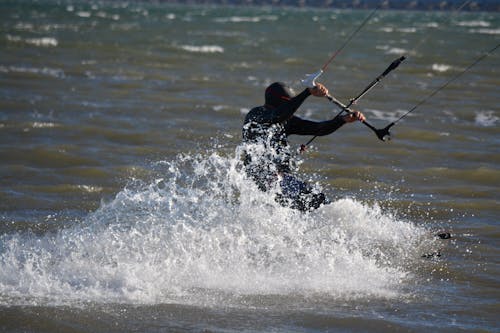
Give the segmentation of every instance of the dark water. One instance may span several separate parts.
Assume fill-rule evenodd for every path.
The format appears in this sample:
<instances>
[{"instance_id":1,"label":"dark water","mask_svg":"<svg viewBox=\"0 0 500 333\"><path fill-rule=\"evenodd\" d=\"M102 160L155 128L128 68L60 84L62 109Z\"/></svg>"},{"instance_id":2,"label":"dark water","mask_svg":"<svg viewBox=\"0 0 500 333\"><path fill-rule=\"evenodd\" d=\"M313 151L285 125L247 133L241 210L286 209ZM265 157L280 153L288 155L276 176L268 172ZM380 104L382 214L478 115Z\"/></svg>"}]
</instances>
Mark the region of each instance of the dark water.
<instances>
[{"instance_id":1,"label":"dark water","mask_svg":"<svg viewBox=\"0 0 500 333\"><path fill-rule=\"evenodd\" d=\"M300 157L303 176L321 184L333 203L307 215L278 206L244 177L239 170L238 149L242 120L249 108L262 103L263 89L274 80L286 81L299 91L302 76L318 69L370 12L315 9L174 6L123 2L52 2L2 1L0 9L0 332L278 332L389 331L498 332L500 232L498 228L500 171L499 55L490 55L395 126L392 141L383 143L361 124L349 124L332 135L316 139L308 153ZM378 128L389 124L500 41L500 16L496 13L464 13L379 11L333 62L321 79L338 99L348 102L401 54L409 58L356 105ZM328 119L338 112L325 100L308 98L299 115L316 120ZM432 235L443 229L452 232L452 240L438 240ZM290 138L297 147L310 138ZM423 254L440 252L441 257L422 258Z\"/></svg>"}]
</instances>

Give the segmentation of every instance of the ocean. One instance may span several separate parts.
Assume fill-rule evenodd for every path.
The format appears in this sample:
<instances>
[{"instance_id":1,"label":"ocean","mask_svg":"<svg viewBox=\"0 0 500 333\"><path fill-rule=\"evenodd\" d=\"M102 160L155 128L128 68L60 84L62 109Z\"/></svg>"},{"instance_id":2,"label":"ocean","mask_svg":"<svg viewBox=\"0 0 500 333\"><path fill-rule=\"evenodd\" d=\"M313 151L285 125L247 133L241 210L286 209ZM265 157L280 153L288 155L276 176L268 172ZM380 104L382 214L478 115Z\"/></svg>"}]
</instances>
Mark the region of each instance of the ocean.
<instances>
[{"instance_id":1,"label":"ocean","mask_svg":"<svg viewBox=\"0 0 500 333\"><path fill-rule=\"evenodd\" d=\"M332 202L312 212L305 213L282 207L247 178L241 167L241 129L246 112L263 103L265 87L275 81L285 82L299 92L304 75L319 70L372 12L368 10L308 8L189 5L126 1L3 1L0 7L0 332L499 332L500 292L500 107L500 51L493 52L437 93L430 95L500 42L500 13L378 10L344 47L319 79L337 99L347 103L402 55L407 59L354 105L377 129L388 125L423 100L427 100L393 127L391 141L382 142L362 123L347 124L331 135L316 138L304 154L297 153L298 175L323 189ZM309 97L296 114L317 121L332 119L340 110L323 98ZM290 135L291 146L297 149L311 137ZM450 232L452 239L435 237L439 232Z\"/></svg>"}]
</instances>

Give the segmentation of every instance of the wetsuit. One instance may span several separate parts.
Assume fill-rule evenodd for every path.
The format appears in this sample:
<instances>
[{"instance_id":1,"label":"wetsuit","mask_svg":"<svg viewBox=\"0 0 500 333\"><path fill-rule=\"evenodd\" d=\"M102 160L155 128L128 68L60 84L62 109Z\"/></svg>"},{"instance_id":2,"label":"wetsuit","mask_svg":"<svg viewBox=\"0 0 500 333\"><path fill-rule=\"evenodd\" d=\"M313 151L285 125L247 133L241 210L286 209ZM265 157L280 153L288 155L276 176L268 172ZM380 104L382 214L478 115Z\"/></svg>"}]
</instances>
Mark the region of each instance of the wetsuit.
<instances>
[{"instance_id":1,"label":"wetsuit","mask_svg":"<svg viewBox=\"0 0 500 333\"><path fill-rule=\"evenodd\" d=\"M243 140L246 145L244 163L247 174L254 180L261 190L267 191L278 183L281 190L277 195L276 200L286 206L302 210L309 210L317 208L326 201L325 195L292 175L296 169L287 137L292 134L321 136L329 134L341 127L345 122L340 116L331 120L320 122L316 122L302 119L293 115L311 92L306 89L294 97L269 95L266 89L266 102L273 103L253 108L245 117L243 129ZM281 101L275 101L278 96Z\"/></svg>"}]
</instances>

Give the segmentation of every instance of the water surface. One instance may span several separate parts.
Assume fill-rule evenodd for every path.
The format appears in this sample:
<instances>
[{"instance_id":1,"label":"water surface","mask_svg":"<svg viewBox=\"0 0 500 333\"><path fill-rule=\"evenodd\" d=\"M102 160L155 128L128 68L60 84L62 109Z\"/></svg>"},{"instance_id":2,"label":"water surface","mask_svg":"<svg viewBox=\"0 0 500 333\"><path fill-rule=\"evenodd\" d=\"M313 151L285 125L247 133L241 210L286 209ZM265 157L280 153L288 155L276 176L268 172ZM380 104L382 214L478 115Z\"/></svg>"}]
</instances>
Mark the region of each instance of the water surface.
<instances>
[{"instance_id":1,"label":"water surface","mask_svg":"<svg viewBox=\"0 0 500 333\"><path fill-rule=\"evenodd\" d=\"M302 75L316 71L371 12L358 10L186 6L120 2L3 2L0 6L0 294L0 328L5 331L70 332L178 331L185 332L467 331L498 331L499 236L499 80L498 54L492 54L393 127L393 140L383 143L361 124L347 125L328 137L317 138L306 154L300 156L302 176L321 185L333 203L307 215L280 207L240 173L239 150L242 120L250 108L263 103L263 89L276 80L287 82L299 92ZM400 55L408 56L404 63L356 105L379 128L396 119L499 42L500 16L496 13L379 11L333 62L321 79L338 99L348 102ZM298 114L313 120L331 119L338 111L325 100L309 97ZM453 240L437 240L433 235L442 229L452 232ZM291 141L297 148L310 138L291 137ZM438 251L442 257L421 258Z\"/></svg>"}]
</instances>

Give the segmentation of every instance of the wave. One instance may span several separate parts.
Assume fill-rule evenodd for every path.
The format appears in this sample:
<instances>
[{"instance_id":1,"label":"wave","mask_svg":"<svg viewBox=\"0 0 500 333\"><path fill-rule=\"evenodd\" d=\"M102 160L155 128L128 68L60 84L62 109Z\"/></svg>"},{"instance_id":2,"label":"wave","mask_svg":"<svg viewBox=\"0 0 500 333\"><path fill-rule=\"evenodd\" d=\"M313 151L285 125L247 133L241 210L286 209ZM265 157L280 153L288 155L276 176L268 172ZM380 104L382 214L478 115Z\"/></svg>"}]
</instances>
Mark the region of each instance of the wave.
<instances>
[{"instance_id":1,"label":"wave","mask_svg":"<svg viewBox=\"0 0 500 333\"><path fill-rule=\"evenodd\" d=\"M365 112L371 114L371 118L392 122L397 120L398 119L404 114L408 111L403 110L389 111L385 111L373 109L366 109Z\"/></svg>"},{"instance_id":2,"label":"wave","mask_svg":"<svg viewBox=\"0 0 500 333\"><path fill-rule=\"evenodd\" d=\"M92 15L92 13L88 11L79 11L77 13L76 11L76 15L79 17L84 18L90 18Z\"/></svg>"},{"instance_id":3,"label":"wave","mask_svg":"<svg viewBox=\"0 0 500 333\"><path fill-rule=\"evenodd\" d=\"M225 157L213 152L199 155L179 155L174 161L161 161L151 165L155 175L151 181L133 180L109 202L103 204L80 223L56 232L39 235L27 232L0 234L0 304L77 304L90 302L146 304L173 303L181 304L218 303L217 297L223 297L226 302L236 301L246 295L315 295L343 299L401 297L410 289L422 251L433 243L426 229L383 212L377 205L367 205L350 198L342 198L311 213L303 213L280 206L267 194L259 191L239 169L239 159Z\"/></svg>"},{"instance_id":4,"label":"wave","mask_svg":"<svg viewBox=\"0 0 500 333\"><path fill-rule=\"evenodd\" d=\"M224 48L220 46L216 45L205 45L201 46L189 45L180 45L179 48L186 51L190 52L199 53L222 53L224 52Z\"/></svg>"},{"instance_id":5,"label":"wave","mask_svg":"<svg viewBox=\"0 0 500 333\"><path fill-rule=\"evenodd\" d=\"M380 28L380 31L388 33L391 33L395 31L396 30L392 27L384 27Z\"/></svg>"},{"instance_id":6,"label":"wave","mask_svg":"<svg viewBox=\"0 0 500 333\"><path fill-rule=\"evenodd\" d=\"M424 26L428 28L439 28L439 23L437 22L428 22L430 23L426 23Z\"/></svg>"},{"instance_id":7,"label":"wave","mask_svg":"<svg viewBox=\"0 0 500 333\"><path fill-rule=\"evenodd\" d=\"M482 28L484 29L470 29L469 32L472 33L488 34L492 35L496 35L500 34L500 29L488 29Z\"/></svg>"},{"instance_id":8,"label":"wave","mask_svg":"<svg viewBox=\"0 0 500 333\"><path fill-rule=\"evenodd\" d=\"M409 51L405 49L401 48L392 47L385 45L380 45L375 47L378 49L385 51L386 54L390 54L401 55L407 54Z\"/></svg>"},{"instance_id":9,"label":"wave","mask_svg":"<svg viewBox=\"0 0 500 333\"><path fill-rule=\"evenodd\" d=\"M500 119L499 117L495 115L493 111L481 111L476 113L475 117L475 121L476 125L482 126L485 127L490 127L495 126Z\"/></svg>"},{"instance_id":10,"label":"wave","mask_svg":"<svg viewBox=\"0 0 500 333\"><path fill-rule=\"evenodd\" d=\"M52 37L30 38L28 38L24 39L18 36L8 35L6 36L7 40L11 42L20 42L32 45L46 47L55 47L59 44L57 39Z\"/></svg>"},{"instance_id":11,"label":"wave","mask_svg":"<svg viewBox=\"0 0 500 333\"><path fill-rule=\"evenodd\" d=\"M110 19L116 21L120 20L120 15L116 14L110 14L103 11L98 11L96 14L97 17L101 18Z\"/></svg>"},{"instance_id":12,"label":"wave","mask_svg":"<svg viewBox=\"0 0 500 333\"><path fill-rule=\"evenodd\" d=\"M389 27L383 27L379 29L380 31L388 33L398 32L405 33L415 33L417 32L417 28L416 27L400 28L396 28L388 26Z\"/></svg>"},{"instance_id":13,"label":"wave","mask_svg":"<svg viewBox=\"0 0 500 333\"><path fill-rule=\"evenodd\" d=\"M34 128L52 128L59 127L60 125L56 123L50 122L33 122L32 124L31 122L31 127Z\"/></svg>"},{"instance_id":14,"label":"wave","mask_svg":"<svg viewBox=\"0 0 500 333\"><path fill-rule=\"evenodd\" d=\"M243 16L239 16L223 17L214 19L215 22L220 23L258 23L262 21L275 21L279 18L278 17L274 15L267 15L263 16L248 16L250 17Z\"/></svg>"},{"instance_id":15,"label":"wave","mask_svg":"<svg viewBox=\"0 0 500 333\"><path fill-rule=\"evenodd\" d=\"M52 77L61 79L65 78L65 72L61 69L57 69L45 67L43 68L30 67L12 66L4 66L0 65L0 73L27 73L40 75L44 75Z\"/></svg>"},{"instance_id":16,"label":"wave","mask_svg":"<svg viewBox=\"0 0 500 333\"><path fill-rule=\"evenodd\" d=\"M405 49L401 48L389 48L386 52L386 54L390 54L401 55L407 54L409 52Z\"/></svg>"},{"instance_id":17,"label":"wave","mask_svg":"<svg viewBox=\"0 0 500 333\"><path fill-rule=\"evenodd\" d=\"M409 27L407 28L400 28L399 27L398 32L407 33L415 33L417 32L417 28L413 27Z\"/></svg>"},{"instance_id":18,"label":"wave","mask_svg":"<svg viewBox=\"0 0 500 333\"><path fill-rule=\"evenodd\" d=\"M450 65L442 64L433 64L432 66L432 70L434 71L441 72L445 72L452 68L451 67Z\"/></svg>"},{"instance_id":19,"label":"wave","mask_svg":"<svg viewBox=\"0 0 500 333\"><path fill-rule=\"evenodd\" d=\"M14 27L15 30L30 31L34 31L35 29L35 28L34 24L30 23L20 22L18 22Z\"/></svg>"},{"instance_id":20,"label":"wave","mask_svg":"<svg viewBox=\"0 0 500 333\"><path fill-rule=\"evenodd\" d=\"M490 27L491 25L491 23L486 21L480 20L474 20L472 21L463 21L457 22L458 27L459 26L468 27Z\"/></svg>"}]
</instances>

